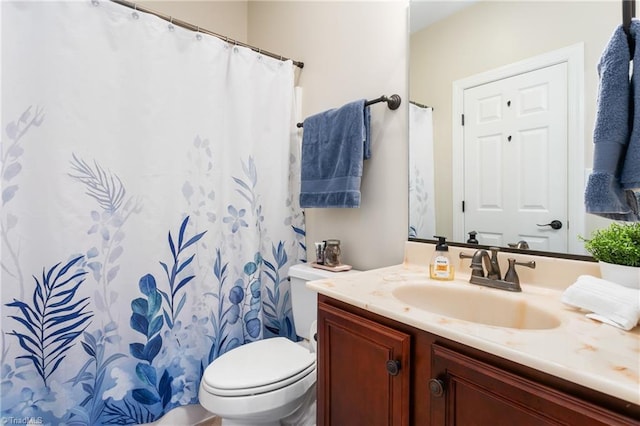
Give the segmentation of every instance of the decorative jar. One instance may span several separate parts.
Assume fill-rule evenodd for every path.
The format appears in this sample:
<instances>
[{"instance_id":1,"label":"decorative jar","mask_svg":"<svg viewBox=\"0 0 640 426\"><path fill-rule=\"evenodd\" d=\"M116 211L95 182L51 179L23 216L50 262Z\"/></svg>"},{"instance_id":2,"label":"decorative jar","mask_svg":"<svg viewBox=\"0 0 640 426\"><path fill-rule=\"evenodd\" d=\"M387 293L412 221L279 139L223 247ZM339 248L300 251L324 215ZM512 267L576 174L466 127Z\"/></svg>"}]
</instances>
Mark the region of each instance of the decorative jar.
<instances>
[{"instance_id":1,"label":"decorative jar","mask_svg":"<svg viewBox=\"0 0 640 426\"><path fill-rule=\"evenodd\" d=\"M340 245L340 240L335 239L326 240L326 245L324 253L324 265L332 267L338 266L341 264L340 257L341 252Z\"/></svg>"}]
</instances>

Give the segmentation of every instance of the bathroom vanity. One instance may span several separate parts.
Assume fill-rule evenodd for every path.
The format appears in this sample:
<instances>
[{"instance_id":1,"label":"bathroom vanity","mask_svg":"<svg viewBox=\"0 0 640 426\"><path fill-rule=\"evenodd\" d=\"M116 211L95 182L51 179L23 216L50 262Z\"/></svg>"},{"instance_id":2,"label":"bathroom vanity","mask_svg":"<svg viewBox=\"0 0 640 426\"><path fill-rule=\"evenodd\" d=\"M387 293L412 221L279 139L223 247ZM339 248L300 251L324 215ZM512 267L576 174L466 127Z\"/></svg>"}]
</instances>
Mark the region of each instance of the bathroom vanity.
<instances>
[{"instance_id":1,"label":"bathroom vanity","mask_svg":"<svg viewBox=\"0 0 640 426\"><path fill-rule=\"evenodd\" d=\"M554 424L577 425L640 425L640 334L637 329L627 332L586 319L583 314L563 306L559 301L560 290L523 284L523 292L516 294L470 285L460 275L454 282L438 283L429 280L426 266L405 264L340 278L312 282L307 285L318 292L318 332L319 336L318 373L318 425L366 424L371 425L538 425ZM461 310L435 314L426 303L437 297L442 307L454 301L442 298L440 293L458 296ZM517 313L499 314L513 304L519 306ZM475 310L481 311L480 317L468 317Z\"/></svg>"}]
</instances>

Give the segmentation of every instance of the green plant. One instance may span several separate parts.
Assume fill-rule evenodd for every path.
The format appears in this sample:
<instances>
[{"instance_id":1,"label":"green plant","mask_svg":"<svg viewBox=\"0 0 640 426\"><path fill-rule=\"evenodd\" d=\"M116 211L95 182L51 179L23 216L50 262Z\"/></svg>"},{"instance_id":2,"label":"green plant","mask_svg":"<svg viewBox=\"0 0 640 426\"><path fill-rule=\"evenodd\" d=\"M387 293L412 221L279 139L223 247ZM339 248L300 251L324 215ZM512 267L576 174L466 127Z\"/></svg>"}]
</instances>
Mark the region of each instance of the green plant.
<instances>
[{"instance_id":1,"label":"green plant","mask_svg":"<svg viewBox=\"0 0 640 426\"><path fill-rule=\"evenodd\" d=\"M590 239L581 238L585 241L585 248L596 260L608 263L623 265L627 266L640 267L640 223L623 224L613 222L609 227L597 230L593 232Z\"/></svg>"}]
</instances>

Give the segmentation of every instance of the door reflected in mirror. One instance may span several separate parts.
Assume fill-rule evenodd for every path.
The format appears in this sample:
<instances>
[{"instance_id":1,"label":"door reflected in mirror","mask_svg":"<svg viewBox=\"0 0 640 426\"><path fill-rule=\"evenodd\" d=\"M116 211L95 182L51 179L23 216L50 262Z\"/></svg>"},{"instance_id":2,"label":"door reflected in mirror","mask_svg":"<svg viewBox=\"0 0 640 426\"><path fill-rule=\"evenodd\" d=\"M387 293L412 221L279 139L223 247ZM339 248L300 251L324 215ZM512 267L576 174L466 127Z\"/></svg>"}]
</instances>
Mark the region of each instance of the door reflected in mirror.
<instances>
[{"instance_id":1,"label":"door reflected in mirror","mask_svg":"<svg viewBox=\"0 0 640 426\"><path fill-rule=\"evenodd\" d=\"M580 236L589 236L592 230L608 225L609 221L584 213L584 182L592 162L593 129L598 83L596 64L614 29L621 24L620 3L607 1L563 2L531 1L477 1L461 2L412 0L410 8L410 102L409 193L409 238L432 239L434 235L445 235L453 242L465 243L473 230L480 244L507 247L525 241L530 249L555 253L586 254Z\"/></svg>"}]
</instances>

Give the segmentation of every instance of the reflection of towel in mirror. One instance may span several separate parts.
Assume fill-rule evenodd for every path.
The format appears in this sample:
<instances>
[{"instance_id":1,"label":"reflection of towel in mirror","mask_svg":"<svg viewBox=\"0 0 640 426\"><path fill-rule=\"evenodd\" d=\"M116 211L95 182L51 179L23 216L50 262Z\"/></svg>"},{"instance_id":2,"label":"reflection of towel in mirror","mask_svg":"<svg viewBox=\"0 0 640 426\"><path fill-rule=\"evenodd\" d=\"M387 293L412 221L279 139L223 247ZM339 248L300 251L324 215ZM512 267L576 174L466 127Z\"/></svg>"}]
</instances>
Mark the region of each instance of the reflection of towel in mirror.
<instances>
[{"instance_id":1,"label":"reflection of towel in mirror","mask_svg":"<svg viewBox=\"0 0 640 426\"><path fill-rule=\"evenodd\" d=\"M562 295L561 302L593 313L586 316L590 318L626 330L630 330L635 327L640 319L640 290L627 287L602 279L586 275L579 276L577 281L566 289Z\"/></svg>"},{"instance_id":2,"label":"reflection of towel in mirror","mask_svg":"<svg viewBox=\"0 0 640 426\"><path fill-rule=\"evenodd\" d=\"M629 69L630 53L626 34L620 25L614 32L600 59L598 70L600 79L594 135L594 160L593 171L589 178L585 193L585 205L587 213L618 220L634 221L638 219L637 203L632 192L623 190L620 183L620 174L630 136L631 89L629 81Z\"/></svg>"},{"instance_id":3,"label":"reflection of towel in mirror","mask_svg":"<svg viewBox=\"0 0 640 426\"><path fill-rule=\"evenodd\" d=\"M640 21L636 20L632 20L630 28L630 32L635 42L635 48L633 58L633 70L632 83L633 104L632 129L622 169L621 178L621 183L623 188L633 190L636 203L640 195Z\"/></svg>"},{"instance_id":4,"label":"reflection of towel in mirror","mask_svg":"<svg viewBox=\"0 0 640 426\"><path fill-rule=\"evenodd\" d=\"M366 100L362 99L310 117L304 120L301 163L301 183L300 204L301 208L316 207L332 208L341 207L360 207L360 186L364 160L370 156L369 133L369 108L364 106Z\"/></svg>"}]
</instances>

